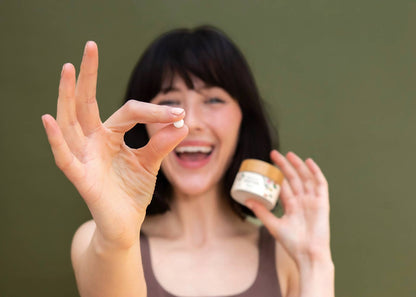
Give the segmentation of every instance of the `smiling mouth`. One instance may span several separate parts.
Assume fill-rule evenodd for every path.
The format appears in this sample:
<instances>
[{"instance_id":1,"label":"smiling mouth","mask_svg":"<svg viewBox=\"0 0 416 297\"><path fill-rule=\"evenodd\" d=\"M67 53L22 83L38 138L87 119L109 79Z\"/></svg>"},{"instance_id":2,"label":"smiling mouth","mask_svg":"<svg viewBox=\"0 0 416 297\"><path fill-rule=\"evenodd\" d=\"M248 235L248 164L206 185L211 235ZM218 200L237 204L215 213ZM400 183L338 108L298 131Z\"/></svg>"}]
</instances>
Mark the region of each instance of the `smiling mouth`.
<instances>
[{"instance_id":1,"label":"smiling mouth","mask_svg":"<svg viewBox=\"0 0 416 297\"><path fill-rule=\"evenodd\" d=\"M209 157L213 151L213 147L209 146L182 146L175 149L175 153L178 158L183 161L194 162L201 161Z\"/></svg>"}]
</instances>

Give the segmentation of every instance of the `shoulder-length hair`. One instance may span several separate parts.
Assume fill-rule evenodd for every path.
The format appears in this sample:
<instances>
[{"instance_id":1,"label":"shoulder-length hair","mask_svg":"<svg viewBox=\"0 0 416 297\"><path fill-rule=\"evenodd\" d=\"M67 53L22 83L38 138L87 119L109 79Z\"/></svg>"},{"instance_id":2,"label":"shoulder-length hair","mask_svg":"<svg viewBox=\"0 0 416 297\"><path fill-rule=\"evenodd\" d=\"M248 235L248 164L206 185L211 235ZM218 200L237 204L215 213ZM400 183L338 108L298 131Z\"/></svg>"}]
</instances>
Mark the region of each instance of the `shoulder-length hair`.
<instances>
[{"instance_id":1,"label":"shoulder-length hair","mask_svg":"<svg viewBox=\"0 0 416 297\"><path fill-rule=\"evenodd\" d=\"M207 85L221 87L231 95L238 103L242 112L242 119L237 146L231 163L222 178L223 191L233 210L243 218L247 215L254 216L250 210L234 201L229 194L235 177L243 160L247 158L255 158L270 162L269 156L272 146L271 127L262 106L262 102L253 77L245 59L239 50L223 32L211 26L202 26L194 29L178 29L165 33L155 40L144 52L132 72L125 97L125 101L132 99L148 102L161 91L162 83L167 81L172 83L174 75L179 75L190 89L194 88L191 75L203 80ZM153 198L147 209L147 215L164 213L168 210L171 198L172 188L161 169L158 174ZM149 138L144 124L138 124L125 135L125 141L128 146L135 148L144 146ZM277 150L279 145L277 130L273 129L274 146Z\"/></svg>"}]
</instances>

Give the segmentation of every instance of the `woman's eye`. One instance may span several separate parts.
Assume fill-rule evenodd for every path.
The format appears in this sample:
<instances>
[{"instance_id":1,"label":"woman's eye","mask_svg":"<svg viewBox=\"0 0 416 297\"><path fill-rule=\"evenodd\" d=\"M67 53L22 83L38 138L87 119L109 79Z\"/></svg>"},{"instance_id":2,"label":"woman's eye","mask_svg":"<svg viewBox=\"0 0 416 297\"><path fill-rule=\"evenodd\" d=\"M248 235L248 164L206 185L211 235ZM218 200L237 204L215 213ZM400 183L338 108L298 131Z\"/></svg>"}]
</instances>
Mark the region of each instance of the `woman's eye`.
<instances>
[{"instance_id":1,"label":"woman's eye","mask_svg":"<svg viewBox=\"0 0 416 297\"><path fill-rule=\"evenodd\" d=\"M211 98L210 97L207 101L207 103L213 104L224 103L226 102L222 99L215 97Z\"/></svg>"},{"instance_id":2,"label":"woman's eye","mask_svg":"<svg viewBox=\"0 0 416 297\"><path fill-rule=\"evenodd\" d=\"M156 104L160 105L174 106L178 106L180 105L180 101L179 100L165 99L166 100L162 100Z\"/></svg>"}]
</instances>

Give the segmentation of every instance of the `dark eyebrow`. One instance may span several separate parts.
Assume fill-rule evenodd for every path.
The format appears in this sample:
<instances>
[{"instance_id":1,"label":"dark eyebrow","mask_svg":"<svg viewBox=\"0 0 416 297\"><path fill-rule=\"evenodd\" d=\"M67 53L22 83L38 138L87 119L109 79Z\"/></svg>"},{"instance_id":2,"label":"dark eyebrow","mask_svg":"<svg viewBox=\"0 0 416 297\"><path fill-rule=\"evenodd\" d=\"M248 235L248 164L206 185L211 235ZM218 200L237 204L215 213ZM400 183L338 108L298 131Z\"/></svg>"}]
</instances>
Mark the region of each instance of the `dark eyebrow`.
<instances>
[{"instance_id":1,"label":"dark eyebrow","mask_svg":"<svg viewBox=\"0 0 416 297\"><path fill-rule=\"evenodd\" d=\"M181 92L179 91L181 90L174 86L167 86L169 87L162 88L161 91L164 94L171 92ZM218 86L207 84L206 84L201 87L197 89L194 88L194 89L196 92L200 92L201 90L205 90L217 87Z\"/></svg>"},{"instance_id":2,"label":"dark eyebrow","mask_svg":"<svg viewBox=\"0 0 416 297\"><path fill-rule=\"evenodd\" d=\"M204 91L214 88L218 87L216 85L206 84L201 87L199 88L194 88L195 91L199 93L202 91Z\"/></svg>"},{"instance_id":3,"label":"dark eyebrow","mask_svg":"<svg viewBox=\"0 0 416 297\"><path fill-rule=\"evenodd\" d=\"M204 83L202 87L198 88L203 90L212 88L217 87L216 85Z\"/></svg>"},{"instance_id":4,"label":"dark eyebrow","mask_svg":"<svg viewBox=\"0 0 416 297\"><path fill-rule=\"evenodd\" d=\"M181 91L179 89L173 86L167 86L169 87L162 88L161 91L164 94L171 92L177 91L177 92Z\"/></svg>"}]
</instances>

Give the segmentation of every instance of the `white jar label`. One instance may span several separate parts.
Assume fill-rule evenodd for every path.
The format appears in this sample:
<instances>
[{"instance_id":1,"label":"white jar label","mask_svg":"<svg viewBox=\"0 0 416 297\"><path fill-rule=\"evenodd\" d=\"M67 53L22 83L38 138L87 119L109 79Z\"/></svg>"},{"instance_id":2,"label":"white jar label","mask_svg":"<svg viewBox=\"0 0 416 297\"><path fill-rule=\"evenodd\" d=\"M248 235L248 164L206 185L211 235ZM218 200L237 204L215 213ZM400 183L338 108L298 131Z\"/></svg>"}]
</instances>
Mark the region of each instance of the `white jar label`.
<instances>
[{"instance_id":1,"label":"white jar label","mask_svg":"<svg viewBox=\"0 0 416 297\"><path fill-rule=\"evenodd\" d=\"M235 180L231 191L243 191L248 192L267 200L270 204L274 205L277 201L280 190L280 185L277 184L272 180L267 177L257 173L245 171L238 173Z\"/></svg>"}]
</instances>

